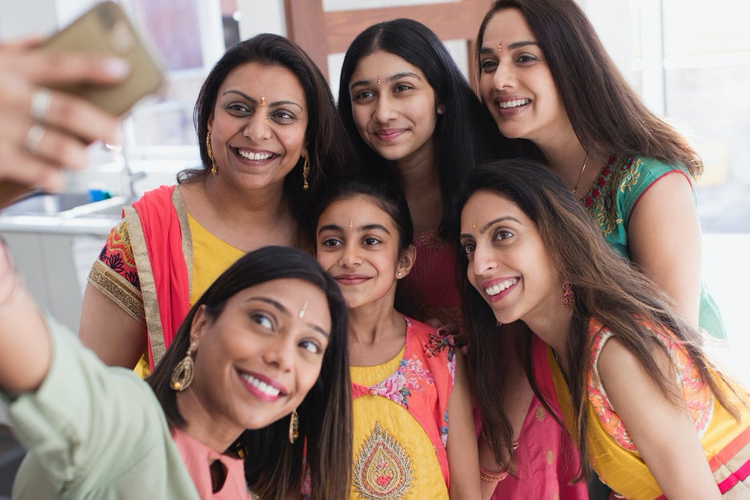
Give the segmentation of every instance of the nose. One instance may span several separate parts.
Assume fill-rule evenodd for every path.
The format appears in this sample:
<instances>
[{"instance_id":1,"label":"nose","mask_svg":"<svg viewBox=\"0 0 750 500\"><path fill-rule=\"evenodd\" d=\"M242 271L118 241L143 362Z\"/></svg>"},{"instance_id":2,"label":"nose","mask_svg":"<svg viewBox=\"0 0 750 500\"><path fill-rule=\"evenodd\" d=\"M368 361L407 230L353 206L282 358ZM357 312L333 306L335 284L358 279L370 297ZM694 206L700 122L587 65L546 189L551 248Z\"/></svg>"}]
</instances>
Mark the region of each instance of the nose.
<instances>
[{"instance_id":1,"label":"nose","mask_svg":"<svg viewBox=\"0 0 750 500\"><path fill-rule=\"evenodd\" d=\"M476 276L480 276L488 271L497 267L497 263L490 249L479 243L477 243L475 247L471 265L471 269Z\"/></svg>"},{"instance_id":2,"label":"nose","mask_svg":"<svg viewBox=\"0 0 750 500\"><path fill-rule=\"evenodd\" d=\"M267 115L261 111L256 111L249 119L248 123L244 126L243 135L248 138L257 143L270 138L272 133L271 128L269 124Z\"/></svg>"},{"instance_id":3,"label":"nose","mask_svg":"<svg viewBox=\"0 0 750 500\"><path fill-rule=\"evenodd\" d=\"M386 123L395 118L395 111L390 100L387 95L382 94L378 96L374 112L373 117L375 121L382 124Z\"/></svg>"},{"instance_id":4,"label":"nose","mask_svg":"<svg viewBox=\"0 0 750 500\"><path fill-rule=\"evenodd\" d=\"M506 88L512 88L516 86L517 82L511 63L510 59L506 57L505 60L500 60L494 74L492 79L494 87L499 90Z\"/></svg>"},{"instance_id":5,"label":"nose","mask_svg":"<svg viewBox=\"0 0 750 500\"><path fill-rule=\"evenodd\" d=\"M349 244L345 244L344 247L340 262L340 267L353 267L361 264L361 259L359 253L359 249L357 245Z\"/></svg>"},{"instance_id":6,"label":"nose","mask_svg":"<svg viewBox=\"0 0 750 500\"><path fill-rule=\"evenodd\" d=\"M283 372L290 372L294 364L294 352L295 344L291 335L281 335L273 338L263 354L264 361L268 364L274 366Z\"/></svg>"}]
</instances>

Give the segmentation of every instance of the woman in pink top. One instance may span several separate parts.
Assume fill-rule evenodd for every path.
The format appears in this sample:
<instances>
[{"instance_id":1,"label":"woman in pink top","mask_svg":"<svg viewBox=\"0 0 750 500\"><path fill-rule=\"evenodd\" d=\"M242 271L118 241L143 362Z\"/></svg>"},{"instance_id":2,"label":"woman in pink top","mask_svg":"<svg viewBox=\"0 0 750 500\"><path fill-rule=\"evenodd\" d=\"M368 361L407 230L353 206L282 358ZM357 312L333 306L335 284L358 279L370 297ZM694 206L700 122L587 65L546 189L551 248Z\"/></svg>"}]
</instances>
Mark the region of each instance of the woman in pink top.
<instances>
[{"instance_id":1,"label":"woman in pink top","mask_svg":"<svg viewBox=\"0 0 750 500\"><path fill-rule=\"evenodd\" d=\"M247 500L249 490L269 499L289 498L300 490L302 478L309 473L313 498L344 498L348 492L349 465L340 459L351 455L351 414L347 351L346 306L336 283L310 256L289 247L268 247L246 254L217 279L192 307L165 356L146 383L129 370L106 366L69 332L39 312L15 274L4 247L0 243L0 396L9 405L12 424L19 438L29 451L17 475L12 497L20 499L57 498L131 498Z\"/></svg>"}]
</instances>

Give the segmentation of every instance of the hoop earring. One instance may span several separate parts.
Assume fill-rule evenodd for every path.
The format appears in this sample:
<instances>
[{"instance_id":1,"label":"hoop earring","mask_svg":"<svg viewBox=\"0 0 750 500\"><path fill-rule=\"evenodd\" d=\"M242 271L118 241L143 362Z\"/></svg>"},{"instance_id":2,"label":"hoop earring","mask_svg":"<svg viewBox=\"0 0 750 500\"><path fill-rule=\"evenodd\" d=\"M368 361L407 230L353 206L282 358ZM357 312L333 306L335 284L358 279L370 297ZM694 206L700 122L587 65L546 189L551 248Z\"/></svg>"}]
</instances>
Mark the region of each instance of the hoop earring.
<instances>
[{"instance_id":1,"label":"hoop earring","mask_svg":"<svg viewBox=\"0 0 750 500\"><path fill-rule=\"evenodd\" d=\"M309 189L308 177L310 172L310 164L308 151L306 148L303 152L303 157L304 159L302 175L303 175L303 190L306 191Z\"/></svg>"},{"instance_id":2,"label":"hoop earring","mask_svg":"<svg viewBox=\"0 0 750 500\"><path fill-rule=\"evenodd\" d=\"M564 290L563 297L563 305L568 308L574 308L575 304L575 294L571 284L566 280L562 283L563 292Z\"/></svg>"},{"instance_id":3,"label":"hoop earring","mask_svg":"<svg viewBox=\"0 0 750 500\"><path fill-rule=\"evenodd\" d=\"M217 175L218 172L213 153L210 140L210 130L206 136L206 145L207 153L211 162L211 168L210 170L212 175Z\"/></svg>"},{"instance_id":4,"label":"hoop earring","mask_svg":"<svg viewBox=\"0 0 750 500\"><path fill-rule=\"evenodd\" d=\"M299 430L299 418L295 408L290 416L289 428L288 433L288 438L290 443L294 443L298 437L299 433L298 428Z\"/></svg>"},{"instance_id":5,"label":"hoop earring","mask_svg":"<svg viewBox=\"0 0 750 500\"><path fill-rule=\"evenodd\" d=\"M192 355L195 347L195 343L191 343L184 358L175 366L170 378L170 387L176 391L181 392L190 387L194 377L194 361Z\"/></svg>"}]
</instances>

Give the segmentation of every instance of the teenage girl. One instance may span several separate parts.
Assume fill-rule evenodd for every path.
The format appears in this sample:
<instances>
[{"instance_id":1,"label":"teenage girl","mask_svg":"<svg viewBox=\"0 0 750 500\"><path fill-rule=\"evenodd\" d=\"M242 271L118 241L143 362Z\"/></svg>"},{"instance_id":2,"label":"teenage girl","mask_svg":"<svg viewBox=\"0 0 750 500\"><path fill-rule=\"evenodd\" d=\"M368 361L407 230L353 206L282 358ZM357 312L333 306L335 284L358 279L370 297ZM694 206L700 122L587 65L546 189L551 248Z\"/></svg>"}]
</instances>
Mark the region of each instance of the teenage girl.
<instances>
[{"instance_id":1,"label":"teenage girl","mask_svg":"<svg viewBox=\"0 0 750 500\"><path fill-rule=\"evenodd\" d=\"M415 244L420 259L399 287L411 314L423 321L438 320L449 328L450 323L461 324L459 291L456 282L456 228L458 224L456 201L461 183L477 162L510 154L509 146L496 131L496 126L438 37L427 27L410 19L398 19L373 25L358 35L348 49L342 67L338 104L343 122L365 165L374 171L391 173L398 182L407 200L415 231ZM522 431L527 438L519 442L517 468L501 481L483 481L483 486L496 486L496 498L542 498L577 499L586 494L581 485L570 485L571 470L560 457L575 454L575 450L561 442L563 429L544 410L532 391L514 347L517 336L509 332L504 338L506 358L497 361L505 367L506 398L512 407L508 417L517 437Z\"/></svg>"},{"instance_id":2,"label":"teenage girl","mask_svg":"<svg viewBox=\"0 0 750 500\"><path fill-rule=\"evenodd\" d=\"M397 283L411 271L417 251L412 243L413 229L408 207L402 193L392 184L351 181L336 188L320 207L315 238L318 261L338 282L349 308L350 370L352 380L354 441L351 498L401 498L405 499L478 498L480 494L476 440L464 361L459 349L455 349L432 327L401 314L395 307Z\"/></svg>"}]
</instances>

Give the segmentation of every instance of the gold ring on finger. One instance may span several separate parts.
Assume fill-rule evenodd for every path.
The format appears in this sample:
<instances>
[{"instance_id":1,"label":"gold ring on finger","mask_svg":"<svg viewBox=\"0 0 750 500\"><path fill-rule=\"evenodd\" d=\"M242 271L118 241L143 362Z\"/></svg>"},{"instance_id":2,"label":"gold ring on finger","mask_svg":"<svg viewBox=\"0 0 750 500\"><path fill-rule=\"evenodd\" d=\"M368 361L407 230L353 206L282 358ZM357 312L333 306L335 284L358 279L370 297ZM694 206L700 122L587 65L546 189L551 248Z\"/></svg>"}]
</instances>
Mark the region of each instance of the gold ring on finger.
<instances>
[{"instance_id":1,"label":"gold ring on finger","mask_svg":"<svg viewBox=\"0 0 750 500\"><path fill-rule=\"evenodd\" d=\"M42 140L45 134L45 128L38 124L33 124L29 130L24 141L23 146L26 151L33 155L37 154Z\"/></svg>"},{"instance_id":2,"label":"gold ring on finger","mask_svg":"<svg viewBox=\"0 0 750 500\"><path fill-rule=\"evenodd\" d=\"M32 93L31 104L31 115L35 121L44 121L47 116L51 105L52 97L51 91L44 87L40 87Z\"/></svg>"}]
</instances>

